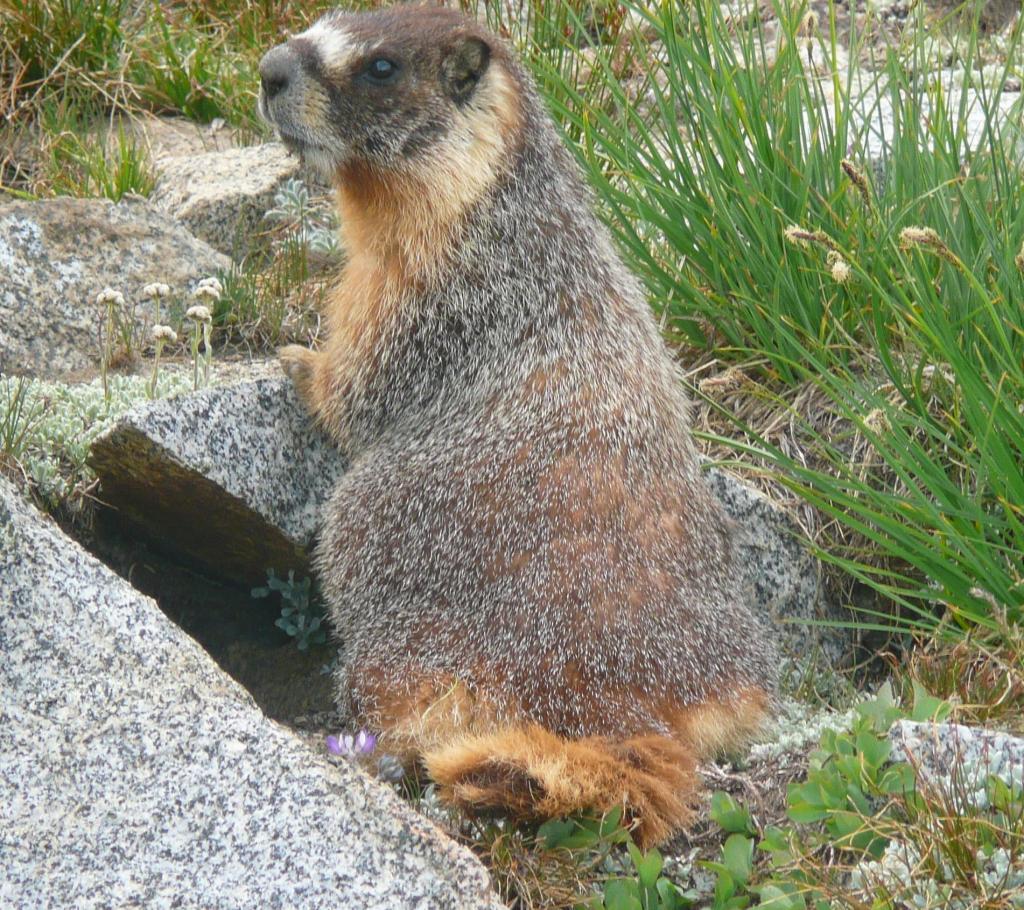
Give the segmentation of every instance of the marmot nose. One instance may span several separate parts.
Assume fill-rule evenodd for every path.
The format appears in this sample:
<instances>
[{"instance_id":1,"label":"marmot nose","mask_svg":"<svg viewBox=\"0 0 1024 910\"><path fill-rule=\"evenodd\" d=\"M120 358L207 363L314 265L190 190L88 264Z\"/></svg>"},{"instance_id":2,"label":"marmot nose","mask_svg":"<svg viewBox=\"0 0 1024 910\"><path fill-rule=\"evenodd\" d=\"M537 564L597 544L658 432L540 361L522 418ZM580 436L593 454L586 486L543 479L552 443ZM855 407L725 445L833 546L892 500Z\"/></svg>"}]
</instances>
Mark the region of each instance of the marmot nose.
<instances>
[{"instance_id":1,"label":"marmot nose","mask_svg":"<svg viewBox=\"0 0 1024 910\"><path fill-rule=\"evenodd\" d=\"M279 45L265 54L260 63L259 68L263 92L268 99L273 98L287 88L296 71L297 60L292 50L286 45Z\"/></svg>"}]
</instances>

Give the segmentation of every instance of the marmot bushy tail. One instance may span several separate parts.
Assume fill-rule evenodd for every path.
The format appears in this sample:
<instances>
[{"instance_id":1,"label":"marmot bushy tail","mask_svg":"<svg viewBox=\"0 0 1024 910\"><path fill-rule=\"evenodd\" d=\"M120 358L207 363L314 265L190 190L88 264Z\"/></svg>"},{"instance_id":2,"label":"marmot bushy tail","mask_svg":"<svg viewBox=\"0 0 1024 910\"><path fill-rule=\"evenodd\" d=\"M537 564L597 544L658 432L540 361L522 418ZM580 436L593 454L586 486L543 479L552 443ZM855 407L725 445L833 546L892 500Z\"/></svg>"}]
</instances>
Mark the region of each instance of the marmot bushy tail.
<instances>
[{"instance_id":1,"label":"marmot bushy tail","mask_svg":"<svg viewBox=\"0 0 1024 910\"><path fill-rule=\"evenodd\" d=\"M590 195L522 67L503 42L460 13L425 6L362 14L333 13L264 56L260 108L289 145L336 182L346 263L324 314L327 338L320 352L289 346L280 358L311 411L351 460L326 510L315 564L343 650L337 690L356 721L380 733L381 747L424 762L446 797L468 808L542 817L584 807L624 805L650 843L686 824L692 810L694 762L752 734L772 702L775 658L765 631L741 600L728 522L705 484L690 435L680 373L663 345L642 293L593 213Z\"/></svg>"},{"instance_id":2,"label":"marmot bushy tail","mask_svg":"<svg viewBox=\"0 0 1024 910\"><path fill-rule=\"evenodd\" d=\"M472 812L501 811L515 818L558 817L589 809L604 810L623 805L638 822L634 835L641 843L658 843L691 818L696 787L695 755L677 739L658 735L643 735L624 740L591 737L567 740L535 724L457 740L450 745L425 753L423 761L429 775L439 784L443 798Z\"/></svg>"}]
</instances>

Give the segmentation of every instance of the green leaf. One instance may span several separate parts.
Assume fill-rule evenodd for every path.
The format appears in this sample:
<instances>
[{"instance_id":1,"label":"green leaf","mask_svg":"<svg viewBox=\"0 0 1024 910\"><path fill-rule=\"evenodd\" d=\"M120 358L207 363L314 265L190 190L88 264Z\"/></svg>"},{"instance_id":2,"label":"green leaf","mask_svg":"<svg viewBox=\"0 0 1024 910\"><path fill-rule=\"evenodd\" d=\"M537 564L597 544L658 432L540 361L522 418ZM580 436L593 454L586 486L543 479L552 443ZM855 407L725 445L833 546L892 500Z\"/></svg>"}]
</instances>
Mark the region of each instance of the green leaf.
<instances>
[{"instance_id":1,"label":"green leaf","mask_svg":"<svg viewBox=\"0 0 1024 910\"><path fill-rule=\"evenodd\" d=\"M574 825L574 831L564 838L560 846L566 849L572 850L589 849L595 847L601 840L598 830L589 828L577 822Z\"/></svg>"},{"instance_id":2,"label":"green leaf","mask_svg":"<svg viewBox=\"0 0 1024 910\"><path fill-rule=\"evenodd\" d=\"M685 910L690 907L696 902L698 895L695 891L682 892L675 884L665 878L660 878L657 883L656 889L662 910Z\"/></svg>"},{"instance_id":3,"label":"green leaf","mask_svg":"<svg viewBox=\"0 0 1024 910\"><path fill-rule=\"evenodd\" d=\"M606 838L619 834L622 830L623 807L620 805L612 808L605 813L600 822L599 832L601 837Z\"/></svg>"},{"instance_id":4,"label":"green leaf","mask_svg":"<svg viewBox=\"0 0 1024 910\"><path fill-rule=\"evenodd\" d=\"M755 888L761 900L757 906L766 910L805 910L806 903L801 893L791 893L784 890L778 884L768 883Z\"/></svg>"},{"instance_id":5,"label":"green leaf","mask_svg":"<svg viewBox=\"0 0 1024 910\"><path fill-rule=\"evenodd\" d=\"M758 845L758 850L775 854L782 852L788 852L790 848L789 836L787 831L777 826L769 826L765 828L762 839Z\"/></svg>"},{"instance_id":6,"label":"green leaf","mask_svg":"<svg viewBox=\"0 0 1024 910\"><path fill-rule=\"evenodd\" d=\"M624 879L616 879L606 883L603 890L605 910L644 910L638 892L637 883Z\"/></svg>"},{"instance_id":7,"label":"green leaf","mask_svg":"<svg viewBox=\"0 0 1024 910\"><path fill-rule=\"evenodd\" d=\"M654 888L657 882L663 867L663 860L660 854L655 850L651 850L641 857L639 862L634 861L640 882L646 888Z\"/></svg>"},{"instance_id":8,"label":"green leaf","mask_svg":"<svg viewBox=\"0 0 1024 910\"><path fill-rule=\"evenodd\" d=\"M857 737L857 747L863 757L864 763L873 771L879 769L887 760L891 752L892 746L887 737L879 737L865 730L859 733Z\"/></svg>"},{"instance_id":9,"label":"green leaf","mask_svg":"<svg viewBox=\"0 0 1024 910\"><path fill-rule=\"evenodd\" d=\"M931 721L936 722L943 722L950 714L952 709L950 703L932 696L921 686L917 680L913 680L913 707L910 719L919 722Z\"/></svg>"},{"instance_id":10,"label":"green leaf","mask_svg":"<svg viewBox=\"0 0 1024 910\"><path fill-rule=\"evenodd\" d=\"M896 700L895 695L890 684L886 683L880 689L873 700L857 705L855 710L859 716L870 722L875 732L882 734L887 733L895 720L902 716L902 712Z\"/></svg>"},{"instance_id":11,"label":"green leaf","mask_svg":"<svg viewBox=\"0 0 1024 910\"><path fill-rule=\"evenodd\" d=\"M845 755L834 758L834 768L839 771L841 777L829 775L823 780L822 789L825 796L825 803L834 809L846 804L846 788L849 781L856 781L860 779L862 771L862 757L858 755Z\"/></svg>"},{"instance_id":12,"label":"green leaf","mask_svg":"<svg viewBox=\"0 0 1024 910\"><path fill-rule=\"evenodd\" d=\"M820 788L816 783L810 781L804 784L792 783L787 787L788 815L792 821L803 824L819 821L829 813Z\"/></svg>"},{"instance_id":13,"label":"green leaf","mask_svg":"<svg viewBox=\"0 0 1024 910\"><path fill-rule=\"evenodd\" d=\"M820 740L820 749L825 752L830 753L835 753L838 749L836 740L838 735L836 730L829 728L825 728L822 732Z\"/></svg>"},{"instance_id":14,"label":"green leaf","mask_svg":"<svg viewBox=\"0 0 1024 910\"><path fill-rule=\"evenodd\" d=\"M916 789L916 773L911 765L901 762L887 767L881 775L877 786L881 793L888 794L904 794Z\"/></svg>"},{"instance_id":15,"label":"green leaf","mask_svg":"<svg viewBox=\"0 0 1024 910\"><path fill-rule=\"evenodd\" d=\"M717 874L714 895L716 908L727 904L737 892L737 883L726 866L716 863L706 862L701 865Z\"/></svg>"},{"instance_id":16,"label":"green leaf","mask_svg":"<svg viewBox=\"0 0 1024 910\"><path fill-rule=\"evenodd\" d=\"M723 862L735 880L742 885L749 879L753 866L752 858L754 845L752 839L742 834L731 834L723 846Z\"/></svg>"},{"instance_id":17,"label":"green leaf","mask_svg":"<svg viewBox=\"0 0 1024 910\"><path fill-rule=\"evenodd\" d=\"M713 820L729 833L743 833L752 834L754 830L750 811L745 807L739 805L731 795L723 791L717 791L712 795L710 815Z\"/></svg>"},{"instance_id":18,"label":"green leaf","mask_svg":"<svg viewBox=\"0 0 1024 910\"><path fill-rule=\"evenodd\" d=\"M842 842L840 846L849 846L853 844L852 838L864 830L864 819L856 813L844 811L833 812L829 817L829 830L835 839Z\"/></svg>"},{"instance_id":19,"label":"green leaf","mask_svg":"<svg viewBox=\"0 0 1024 910\"><path fill-rule=\"evenodd\" d=\"M544 846L548 849L555 849L563 846L570 835L575 831L576 825L569 819L552 819L538 826L537 835L544 842Z\"/></svg>"}]
</instances>

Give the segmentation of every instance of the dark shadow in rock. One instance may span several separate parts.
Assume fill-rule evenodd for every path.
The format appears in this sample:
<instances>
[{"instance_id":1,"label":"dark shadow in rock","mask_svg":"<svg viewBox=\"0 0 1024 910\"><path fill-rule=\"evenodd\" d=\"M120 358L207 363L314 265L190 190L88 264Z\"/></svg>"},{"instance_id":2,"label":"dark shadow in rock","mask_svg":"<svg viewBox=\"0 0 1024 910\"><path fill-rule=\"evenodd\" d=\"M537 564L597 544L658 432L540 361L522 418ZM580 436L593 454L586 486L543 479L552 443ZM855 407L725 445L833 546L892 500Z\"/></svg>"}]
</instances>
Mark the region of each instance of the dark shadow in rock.
<instances>
[{"instance_id":1,"label":"dark shadow in rock","mask_svg":"<svg viewBox=\"0 0 1024 910\"><path fill-rule=\"evenodd\" d=\"M85 547L138 590L156 600L163 612L203 646L221 668L247 689L266 715L289 725L299 716L334 711L331 675L321 671L336 655L336 645L330 642L300 651L294 640L274 625L282 607L278 598L252 599L249 588L209 578L195 566L178 562L150 546L135 524L113 509L99 508L88 534L80 528L66 527ZM255 578L252 586L264 584L264 578ZM287 574L288 567L278 567L279 574Z\"/></svg>"}]
</instances>

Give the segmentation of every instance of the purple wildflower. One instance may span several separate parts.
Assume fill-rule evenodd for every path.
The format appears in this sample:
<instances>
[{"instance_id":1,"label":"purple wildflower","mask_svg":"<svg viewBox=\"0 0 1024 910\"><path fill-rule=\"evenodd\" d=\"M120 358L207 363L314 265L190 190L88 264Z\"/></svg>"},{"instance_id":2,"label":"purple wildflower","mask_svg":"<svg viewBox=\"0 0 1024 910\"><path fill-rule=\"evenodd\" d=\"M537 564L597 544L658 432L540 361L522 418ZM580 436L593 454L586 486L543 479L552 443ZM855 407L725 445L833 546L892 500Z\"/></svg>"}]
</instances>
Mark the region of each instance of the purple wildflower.
<instances>
[{"instance_id":1,"label":"purple wildflower","mask_svg":"<svg viewBox=\"0 0 1024 910\"><path fill-rule=\"evenodd\" d=\"M376 736L364 730L360 730L355 740L354 747L357 752L362 755L369 755L373 753L376 747Z\"/></svg>"},{"instance_id":2,"label":"purple wildflower","mask_svg":"<svg viewBox=\"0 0 1024 910\"><path fill-rule=\"evenodd\" d=\"M361 729L357 735L345 734L337 736L331 735L326 737L326 746L329 753L348 758L358 758L371 755L376 747L376 735Z\"/></svg>"}]
</instances>

